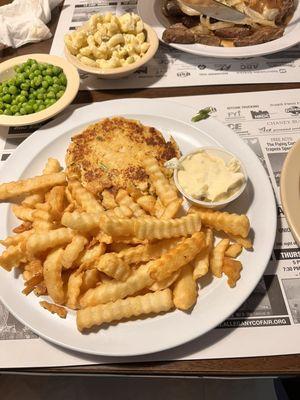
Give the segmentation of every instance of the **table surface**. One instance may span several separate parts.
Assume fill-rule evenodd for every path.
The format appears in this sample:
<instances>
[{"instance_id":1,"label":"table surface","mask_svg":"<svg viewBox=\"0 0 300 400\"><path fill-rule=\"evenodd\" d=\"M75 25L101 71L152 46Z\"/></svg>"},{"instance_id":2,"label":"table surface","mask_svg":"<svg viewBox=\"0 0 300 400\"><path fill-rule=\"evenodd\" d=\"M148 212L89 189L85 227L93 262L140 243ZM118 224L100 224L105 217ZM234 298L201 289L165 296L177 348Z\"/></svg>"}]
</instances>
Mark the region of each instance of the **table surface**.
<instances>
[{"instance_id":1,"label":"table surface","mask_svg":"<svg viewBox=\"0 0 300 400\"><path fill-rule=\"evenodd\" d=\"M199 360L143 363L101 365L70 367L27 369L18 370L19 372L30 373L81 374L139 375L160 376L273 376L287 375L291 376L300 374L300 355L294 355L225 359ZM248 92L300 88L300 83L280 83L232 85L206 86L140 89L130 90L80 91L73 103L91 103L95 101L134 97L141 97L148 98L182 96ZM52 39L39 43L26 45L17 49L6 49L0 52L0 60L3 61L19 55L34 53L49 53L51 47ZM52 11L52 19L48 26L54 36L60 12L59 7ZM0 0L0 6L11 2L7 0Z\"/></svg>"}]
</instances>

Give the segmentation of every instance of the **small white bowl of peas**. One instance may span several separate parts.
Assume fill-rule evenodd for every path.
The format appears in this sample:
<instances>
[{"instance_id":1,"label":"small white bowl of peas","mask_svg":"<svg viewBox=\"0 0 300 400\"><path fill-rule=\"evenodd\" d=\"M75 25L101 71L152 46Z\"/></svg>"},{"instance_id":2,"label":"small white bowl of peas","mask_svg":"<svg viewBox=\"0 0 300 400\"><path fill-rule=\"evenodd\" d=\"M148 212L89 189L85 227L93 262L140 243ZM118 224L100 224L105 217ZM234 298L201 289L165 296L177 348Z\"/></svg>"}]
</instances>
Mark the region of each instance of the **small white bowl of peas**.
<instances>
[{"instance_id":1,"label":"small white bowl of peas","mask_svg":"<svg viewBox=\"0 0 300 400\"><path fill-rule=\"evenodd\" d=\"M78 72L74 66L64 59L59 57L46 54L30 54L11 59L0 64L0 126L22 126L34 124L47 120L60 112L68 106L74 99L79 89L80 80Z\"/></svg>"}]
</instances>

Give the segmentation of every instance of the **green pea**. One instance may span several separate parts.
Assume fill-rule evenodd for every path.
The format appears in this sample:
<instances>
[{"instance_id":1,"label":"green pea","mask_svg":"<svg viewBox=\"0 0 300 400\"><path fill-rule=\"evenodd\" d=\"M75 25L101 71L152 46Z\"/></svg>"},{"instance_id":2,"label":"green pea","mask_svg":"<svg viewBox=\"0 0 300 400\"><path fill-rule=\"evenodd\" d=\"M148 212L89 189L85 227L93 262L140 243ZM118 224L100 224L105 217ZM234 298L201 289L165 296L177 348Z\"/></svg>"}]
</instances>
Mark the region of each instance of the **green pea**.
<instances>
[{"instance_id":1,"label":"green pea","mask_svg":"<svg viewBox=\"0 0 300 400\"><path fill-rule=\"evenodd\" d=\"M60 84L60 78L59 78L56 76L54 76L53 79L53 84Z\"/></svg>"},{"instance_id":2,"label":"green pea","mask_svg":"<svg viewBox=\"0 0 300 400\"><path fill-rule=\"evenodd\" d=\"M12 115L13 114L14 114L18 112L19 111L19 107L15 105L14 104L11 108Z\"/></svg>"},{"instance_id":3,"label":"green pea","mask_svg":"<svg viewBox=\"0 0 300 400\"><path fill-rule=\"evenodd\" d=\"M47 75L46 74L45 79L48 83L50 85L54 84L53 83L53 80L51 76Z\"/></svg>"},{"instance_id":4,"label":"green pea","mask_svg":"<svg viewBox=\"0 0 300 400\"><path fill-rule=\"evenodd\" d=\"M66 86L67 84L67 79L64 73L63 73L59 75L60 82L61 84Z\"/></svg>"},{"instance_id":5,"label":"green pea","mask_svg":"<svg viewBox=\"0 0 300 400\"><path fill-rule=\"evenodd\" d=\"M34 76L36 77L40 75L40 72L37 68L34 72Z\"/></svg>"},{"instance_id":6,"label":"green pea","mask_svg":"<svg viewBox=\"0 0 300 400\"><path fill-rule=\"evenodd\" d=\"M26 109L23 107L21 107L19 111L21 115L26 115Z\"/></svg>"},{"instance_id":7,"label":"green pea","mask_svg":"<svg viewBox=\"0 0 300 400\"><path fill-rule=\"evenodd\" d=\"M21 104L25 102L26 100L25 96L21 95L18 95L17 98L18 103Z\"/></svg>"},{"instance_id":8,"label":"green pea","mask_svg":"<svg viewBox=\"0 0 300 400\"><path fill-rule=\"evenodd\" d=\"M10 109L6 109L4 112L4 116L5 115L11 116L12 114L11 110Z\"/></svg>"},{"instance_id":9,"label":"green pea","mask_svg":"<svg viewBox=\"0 0 300 400\"><path fill-rule=\"evenodd\" d=\"M56 96L54 92L55 91L51 91L47 93L47 97L48 99L52 99L56 98Z\"/></svg>"},{"instance_id":10,"label":"green pea","mask_svg":"<svg viewBox=\"0 0 300 400\"><path fill-rule=\"evenodd\" d=\"M33 72L29 74L29 79L32 80L33 80L35 76Z\"/></svg>"},{"instance_id":11,"label":"green pea","mask_svg":"<svg viewBox=\"0 0 300 400\"><path fill-rule=\"evenodd\" d=\"M35 104L32 105L34 113L35 112L37 112L39 108L39 105L35 103Z\"/></svg>"},{"instance_id":12,"label":"green pea","mask_svg":"<svg viewBox=\"0 0 300 400\"><path fill-rule=\"evenodd\" d=\"M4 95L3 98L3 102L7 103L11 103L12 99L11 100L11 95L8 93Z\"/></svg>"},{"instance_id":13,"label":"green pea","mask_svg":"<svg viewBox=\"0 0 300 400\"><path fill-rule=\"evenodd\" d=\"M9 92L11 95L15 95L16 94L18 90L16 86L10 86L9 88Z\"/></svg>"},{"instance_id":14,"label":"green pea","mask_svg":"<svg viewBox=\"0 0 300 400\"><path fill-rule=\"evenodd\" d=\"M0 101L0 109L3 109L4 106L2 101Z\"/></svg>"},{"instance_id":15,"label":"green pea","mask_svg":"<svg viewBox=\"0 0 300 400\"><path fill-rule=\"evenodd\" d=\"M38 111L41 111L45 109L46 108L45 105L44 106L43 104L39 106Z\"/></svg>"},{"instance_id":16,"label":"green pea","mask_svg":"<svg viewBox=\"0 0 300 400\"><path fill-rule=\"evenodd\" d=\"M34 99L29 99L27 103L28 104L32 106L37 103L36 102Z\"/></svg>"},{"instance_id":17,"label":"green pea","mask_svg":"<svg viewBox=\"0 0 300 400\"><path fill-rule=\"evenodd\" d=\"M38 99L38 101L37 99L35 103L38 105L42 105L43 104L43 100L42 99Z\"/></svg>"},{"instance_id":18,"label":"green pea","mask_svg":"<svg viewBox=\"0 0 300 400\"><path fill-rule=\"evenodd\" d=\"M28 115L29 114L33 113L33 108L30 104L26 103L28 104L24 107Z\"/></svg>"},{"instance_id":19,"label":"green pea","mask_svg":"<svg viewBox=\"0 0 300 400\"><path fill-rule=\"evenodd\" d=\"M11 104L5 103L4 104L4 109L10 110L11 108Z\"/></svg>"},{"instance_id":20,"label":"green pea","mask_svg":"<svg viewBox=\"0 0 300 400\"><path fill-rule=\"evenodd\" d=\"M20 73L22 71L20 66L15 66L14 69L16 73Z\"/></svg>"},{"instance_id":21,"label":"green pea","mask_svg":"<svg viewBox=\"0 0 300 400\"><path fill-rule=\"evenodd\" d=\"M34 93L30 93L32 94L29 94L28 98L31 100L35 100L36 98L36 94Z\"/></svg>"},{"instance_id":22,"label":"green pea","mask_svg":"<svg viewBox=\"0 0 300 400\"><path fill-rule=\"evenodd\" d=\"M0 115L4 114L4 113L3 109L0 109Z\"/></svg>"},{"instance_id":23,"label":"green pea","mask_svg":"<svg viewBox=\"0 0 300 400\"><path fill-rule=\"evenodd\" d=\"M44 77L47 76L47 70L45 69L43 69L42 74Z\"/></svg>"},{"instance_id":24,"label":"green pea","mask_svg":"<svg viewBox=\"0 0 300 400\"><path fill-rule=\"evenodd\" d=\"M4 95L9 93L8 87L7 86L3 86L3 88L2 92Z\"/></svg>"},{"instance_id":25,"label":"green pea","mask_svg":"<svg viewBox=\"0 0 300 400\"><path fill-rule=\"evenodd\" d=\"M49 83L48 82L44 80L42 83L42 87L45 89L47 89L49 85Z\"/></svg>"},{"instance_id":26,"label":"green pea","mask_svg":"<svg viewBox=\"0 0 300 400\"><path fill-rule=\"evenodd\" d=\"M32 64L30 69L31 69L32 72L36 72L34 71L39 70L39 68L38 64Z\"/></svg>"},{"instance_id":27,"label":"green pea","mask_svg":"<svg viewBox=\"0 0 300 400\"><path fill-rule=\"evenodd\" d=\"M4 85L0 84L0 94L2 94L3 90L3 86Z\"/></svg>"},{"instance_id":28,"label":"green pea","mask_svg":"<svg viewBox=\"0 0 300 400\"><path fill-rule=\"evenodd\" d=\"M60 91L56 93L56 97L57 99L61 98L64 94L64 91Z\"/></svg>"},{"instance_id":29,"label":"green pea","mask_svg":"<svg viewBox=\"0 0 300 400\"><path fill-rule=\"evenodd\" d=\"M40 93L38 93L36 97L38 98L36 99L43 100L44 98L44 94Z\"/></svg>"},{"instance_id":30,"label":"green pea","mask_svg":"<svg viewBox=\"0 0 300 400\"><path fill-rule=\"evenodd\" d=\"M22 83L20 86L22 90L29 90L30 87L28 83Z\"/></svg>"},{"instance_id":31,"label":"green pea","mask_svg":"<svg viewBox=\"0 0 300 400\"><path fill-rule=\"evenodd\" d=\"M57 99L56 98L54 99L50 99L50 105L52 105L56 103Z\"/></svg>"},{"instance_id":32,"label":"green pea","mask_svg":"<svg viewBox=\"0 0 300 400\"><path fill-rule=\"evenodd\" d=\"M11 103L11 105L17 105L18 103L16 98L14 98ZM0 108L2 108L1 105L0 103Z\"/></svg>"},{"instance_id":33,"label":"green pea","mask_svg":"<svg viewBox=\"0 0 300 400\"><path fill-rule=\"evenodd\" d=\"M26 90L21 90L20 94L23 96L28 97L29 95L28 91Z\"/></svg>"},{"instance_id":34,"label":"green pea","mask_svg":"<svg viewBox=\"0 0 300 400\"><path fill-rule=\"evenodd\" d=\"M29 90L30 95L31 94L35 94L35 89L31 87Z\"/></svg>"},{"instance_id":35,"label":"green pea","mask_svg":"<svg viewBox=\"0 0 300 400\"><path fill-rule=\"evenodd\" d=\"M15 115L16 116L21 116L20 112L16 112Z\"/></svg>"}]
</instances>

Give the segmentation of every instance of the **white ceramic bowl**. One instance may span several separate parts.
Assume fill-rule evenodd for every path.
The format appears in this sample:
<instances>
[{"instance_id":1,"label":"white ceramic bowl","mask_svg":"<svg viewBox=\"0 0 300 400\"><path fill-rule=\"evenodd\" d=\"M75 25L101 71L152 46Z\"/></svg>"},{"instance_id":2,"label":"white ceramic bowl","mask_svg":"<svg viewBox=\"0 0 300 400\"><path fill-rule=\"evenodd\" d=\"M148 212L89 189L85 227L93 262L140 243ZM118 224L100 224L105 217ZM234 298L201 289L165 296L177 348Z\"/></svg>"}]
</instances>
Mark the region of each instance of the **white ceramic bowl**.
<instances>
[{"instance_id":1,"label":"white ceramic bowl","mask_svg":"<svg viewBox=\"0 0 300 400\"><path fill-rule=\"evenodd\" d=\"M51 106L39 112L20 116L12 116L0 115L0 126L22 126L29 125L41 122L50 118L57 114L67 107L74 99L79 89L80 79L77 69L63 58L46 54L29 54L27 55L19 56L6 61L0 64L0 82L10 79L15 75L14 67L25 62L30 58L42 63L48 63L63 69L67 79L67 84L65 92L62 97Z\"/></svg>"},{"instance_id":2,"label":"white ceramic bowl","mask_svg":"<svg viewBox=\"0 0 300 400\"><path fill-rule=\"evenodd\" d=\"M71 54L66 46L64 48L65 55L68 61L74 65L78 70L88 73L96 75L100 78L105 79L119 79L125 77L129 75L148 62L155 54L157 50L159 45L159 41L156 32L148 25L144 23L144 28L147 34L147 41L151 44L145 55L139 60L127 66L119 67L111 69L102 69L88 66L79 61L77 57Z\"/></svg>"},{"instance_id":3,"label":"white ceramic bowl","mask_svg":"<svg viewBox=\"0 0 300 400\"><path fill-rule=\"evenodd\" d=\"M232 196L225 200L217 202L210 202L199 200L193 197L186 193L179 183L178 178L178 172L177 168L174 172L174 179L176 186L183 196L188 200L194 204L202 207L216 209L222 209L235 200L242 194L246 187L248 178L246 170L241 160L232 153L222 148L206 146L204 146L196 150L181 157L178 161L183 161L187 157L191 155L199 152L199 150L205 150L209 154L223 159L227 163L233 158L237 159L240 164L240 168L245 178L244 182L241 186L239 190L235 192Z\"/></svg>"}]
</instances>

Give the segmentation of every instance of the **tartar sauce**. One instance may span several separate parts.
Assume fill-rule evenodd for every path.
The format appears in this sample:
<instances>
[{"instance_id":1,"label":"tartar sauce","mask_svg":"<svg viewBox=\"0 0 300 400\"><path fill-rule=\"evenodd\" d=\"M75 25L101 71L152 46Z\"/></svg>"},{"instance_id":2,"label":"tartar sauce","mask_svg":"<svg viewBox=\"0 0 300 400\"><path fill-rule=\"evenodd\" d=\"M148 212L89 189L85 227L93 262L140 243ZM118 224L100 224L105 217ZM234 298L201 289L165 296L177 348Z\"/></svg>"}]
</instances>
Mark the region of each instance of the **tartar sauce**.
<instances>
[{"instance_id":1,"label":"tartar sauce","mask_svg":"<svg viewBox=\"0 0 300 400\"><path fill-rule=\"evenodd\" d=\"M216 202L225 200L231 197L241 187L245 180L245 176L241 171L241 167L239 161L233 157L227 164L222 158L210 154L205 150L199 150L199 151L188 156L181 161L181 169L178 170L178 182L183 189L185 193L196 199L211 202Z\"/></svg>"}]
</instances>

